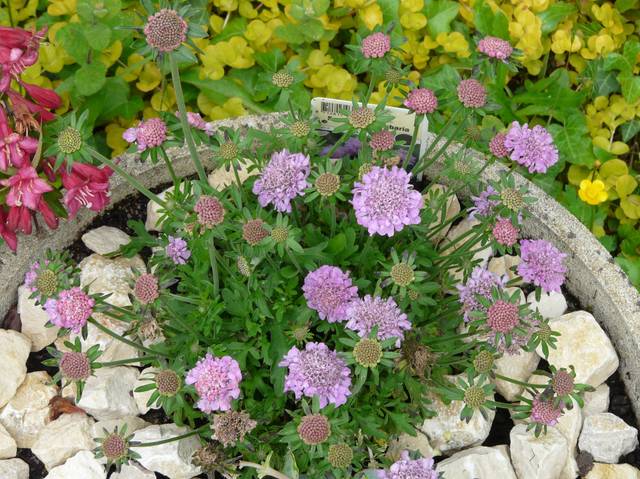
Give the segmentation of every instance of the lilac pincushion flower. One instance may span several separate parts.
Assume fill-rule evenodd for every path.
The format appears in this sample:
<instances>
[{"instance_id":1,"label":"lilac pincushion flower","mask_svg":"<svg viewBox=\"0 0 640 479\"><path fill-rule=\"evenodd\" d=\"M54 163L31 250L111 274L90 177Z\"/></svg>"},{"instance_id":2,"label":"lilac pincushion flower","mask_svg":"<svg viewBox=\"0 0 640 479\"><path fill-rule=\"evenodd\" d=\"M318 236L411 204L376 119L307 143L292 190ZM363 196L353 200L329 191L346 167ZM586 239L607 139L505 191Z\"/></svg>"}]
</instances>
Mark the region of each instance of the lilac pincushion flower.
<instances>
[{"instance_id":1,"label":"lilac pincushion flower","mask_svg":"<svg viewBox=\"0 0 640 479\"><path fill-rule=\"evenodd\" d=\"M94 300L78 287L59 292L58 299L49 298L45 303L44 308L48 315L50 322L58 327L70 329L73 333L78 333L84 326L93 312Z\"/></svg>"},{"instance_id":2,"label":"lilac pincushion flower","mask_svg":"<svg viewBox=\"0 0 640 479\"><path fill-rule=\"evenodd\" d=\"M352 191L353 197L352 202L358 224L367 228L370 235L378 234L392 236L406 226L421 223L420 211L424 206L423 196L410 184L411 175L403 169L394 166L390 169L374 166L371 171L362 177L362 182L356 182Z\"/></svg>"},{"instance_id":3,"label":"lilac pincushion flower","mask_svg":"<svg viewBox=\"0 0 640 479\"><path fill-rule=\"evenodd\" d=\"M485 268L480 266L476 266L465 284L456 286L459 292L459 302L461 303L465 321L470 321L470 312L477 311L482 311L486 312L486 310L478 300L476 296L482 296L489 299L493 288L501 288L506 286L507 278L501 277Z\"/></svg>"},{"instance_id":4,"label":"lilac pincushion flower","mask_svg":"<svg viewBox=\"0 0 640 479\"><path fill-rule=\"evenodd\" d=\"M492 36L487 36L480 40L477 47L478 51L486 55L491 58L495 58L503 61L509 58L513 52L513 48L508 41Z\"/></svg>"},{"instance_id":5,"label":"lilac pincushion flower","mask_svg":"<svg viewBox=\"0 0 640 479\"><path fill-rule=\"evenodd\" d=\"M308 307L318 312L321 319L325 319L331 323L345 320L348 305L357 297L358 291L357 287L353 285L349 275L335 266L324 265L306 275L302 288Z\"/></svg>"},{"instance_id":6,"label":"lilac pincushion flower","mask_svg":"<svg viewBox=\"0 0 640 479\"><path fill-rule=\"evenodd\" d=\"M291 348L279 365L283 367L288 367L288 373L285 379L284 392L291 391L298 400L303 396L311 398L316 394L319 398L321 409L330 403L336 406L344 404L351 393L349 389L351 385L351 373L345 362L338 356L336 352L331 350L324 343L310 342L305 345L305 350L300 350L295 346Z\"/></svg>"},{"instance_id":7,"label":"lilac pincushion flower","mask_svg":"<svg viewBox=\"0 0 640 479\"><path fill-rule=\"evenodd\" d=\"M469 209L469 217L473 219L476 215L483 216L490 216L493 212L494 208L500 204L500 200L494 200L490 199L491 196L498 195L498 193L492 186L486 186L488 187L477 196L472 196L471 199L475 205Z\"/></svg>"},{"instance_id":8,"label":"lilac pincushion flower","mask_svg":"<svg viewBox=\"0 0 640 479\"><path fill-rule=\"evenodd\" d=\"M561 252L554 246L546 240L523 240L520 242L521 252L521 261L517 269L518 274L526 281L540 287L546 292L560 292L560 287L564 282L567 269L564 264L564 259L567 255Z\"/></svg>"},{"instance_id":9,"label":"lilac pincushion flower","mask_svg":"<svg viewBox=\"0 0 640 479\"><path fill-rule=\"evenodd\" d=\"M529 128L528 124L521 125L515 121L511 125L504 141L504 146L510 150L510 159L523 166L527 167L530 173L545 173L549 167L553 166L558 160L558 151L549 132L543 127L539 125Z\"/></svg>"},{"instance_id":10,"label":"lilac pincushion flower","mask_svg":"<svg viewBox=\"0 0 640 479\"><path fill-rule=\"evenodd\" d=\"M311 185L307 181L310 171L310 157L301 153L291 153L286 149L273 153L269 162L262 172L260 178L254 183L253 193L257 195L260 205L264 207L272 203L278 212L291 212L291 200L300 195L304 195L304 190Z\"/></svg>"},{"instance_id":11,"label":"lilac pincushion flower","mask_svg":"<svg viewBox=\"0 0 640 479\"><path fill-rule=\"evenodd\" d=\"M348 321L346 327L357 332L360 337L368 337L374 327L377 327L377 337L380 341L396 337L396 347L400 347L401 343L404 338L404 331L411 330L411 323L407 320L407 315L402 312L397 305L394 299L390 297L385 300L378 296L373 297L367 294L364 298L353 302L349 307L347 313L347 317Z\"/></svg>"},{"instance_id":12,"label":"lilac pincushion flower","mask_svg":"<svg viewBox=\"0 0 640 479\"><path fill-rule=\"evenodd\" d=\"M434 460L431 458L423 458L411 460L407 451L403 451L399 460L392 465L388 471L379 470L377 473L379 479L438 479L438 474L434 467Z\"/></svg>"},{"instance_id":13,"label":"lilac pincushion flower","mask_svg":"<svg viewBox=\"0 0 640 479\"><path fill-rule=\"evenodd\" d=\"M185 380L185 384L193 384L199 396L197 406L201 411L208 413L219 410L226 411L231 409L231 401L240 397L239 385L242 379L242 374L238 362L229 356L219 357L214 357L208 352L205 357L200 359L193 368L188 372Z\"/></svg>"},{"instance_id":14,"label":"lilac pincushion flower","mask_svg":"<svg viewBox=\"0 0 640 479\"><path fill-rule=\"evenodd\" d=\"M190 257L192 252L188 248L187 243L184 239L177 237L169 236L168 239L169 242L165 249L166 255L176 264L185 264Z\"/></svg>"}]
</instances>

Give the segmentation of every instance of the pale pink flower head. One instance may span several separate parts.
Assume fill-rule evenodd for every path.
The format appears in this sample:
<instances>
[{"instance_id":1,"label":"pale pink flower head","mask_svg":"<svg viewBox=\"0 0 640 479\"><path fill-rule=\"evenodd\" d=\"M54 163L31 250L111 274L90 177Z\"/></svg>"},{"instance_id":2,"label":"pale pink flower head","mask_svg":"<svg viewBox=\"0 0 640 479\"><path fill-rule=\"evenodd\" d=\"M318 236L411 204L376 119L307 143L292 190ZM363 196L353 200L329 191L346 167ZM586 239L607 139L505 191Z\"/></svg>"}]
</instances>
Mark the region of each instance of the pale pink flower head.
<instances>
[{"instance_id":1,"label":"pale pink flower head","mask_svg":"<svg viewBox=\"0 0 640 479\"><path fill-rule=\"evenodd\" d=\"M46 301L44 308L47 313L51 323L61 328L67 328L77 334L86 324L93 312L95 301L77 286L70 289L61 291L56 299L51 298Z\"/></svg>"},{"instance_id":2,"label":"pale pink flower head","mask_svg":"<svg viewBox=\"0 0 640 479\"><path fill-rule=\"evenodd\" d=\"M567 270L564 261L567 255L561 252L549 242L545 240L523 240L520 242L521 252L521 261L517 268L517 272L525 281L533 284L546 292L560 292L560 287L564 283Z\"/></svg>"},{"instance_id":3,"label":"pale pink flower head","mask_svg":"<svg viewBox=\"0 0 640 479\"><path fill-rule=\"evenodd\" d=\"M351 303L347 312L347 317L348 321L346 327L357 332L360 337L368 337L372 330L377 326L377 338L381 341L392 338L396 338L396 347L400 347L401 343L404 338L404 332L411 329L411 324L406 314L401 311L392 297L387 298L386 300L378 296L366 295L363 299L359 299Z\"/></svg>"},{"instance_id":4,"label":"pale pink flower head","mask_svg":"<svg viewBox=\"0 0 640 479\"><path fill-rule=\"evenodd\" d=\"M394 145L395 139L395 135L390 130L384 129L371 134L370 144L371 148L377 151L387 151L391 149Z\"/></svg>"},{"instance_id":5,"label":"pale pink flower head","mask_svg":"<svg viewBox=\"0 0 640 479\"><path fill-rule=\"evenodd\" d=\"M504 142L505 147L510 151L510 159L527 168L530 173L544 173L558 161L559 157L557 148L550 133L543 127L539 125L529 128L528 124L521 125L515 120L511 125Z\"/></svg>"},{"instance_id":6,"label":"pale pink flower head","mask_svg":"<svg viewBox=\"0 0 640 479\"><path fill-rule=\"evenodd\" d=\"M211 228L222 223L224 219L225 211L221 202L216 197L205 195L201 195L194 207L194 211L197 213L198 223L208 228Z\"/></svg>"},{"instance_id":7,"label":"pale pink flower head","mask_svg":"<svg viewBox=\"0 0 640 479\"><path fill-rule=\"evenodd\" d=\"M380 470L377 473L379 479L438 479L438 474L435 469L433 458L422 458L414 460L410 459L409 455L407 451L403 451L399 460L392 465L388 471Z\"/></svg>"},{"instance_id":8,"label":"pale pink flower head","mask_svg":"<svg viewBox=\"0 0 640 479\"><path fill-rule=\"evenodd\" d=\"M403 169L394 166L390 169L374 166L371 171L364 175L361 182L356 182L352 191L353 197L351 201L354 208L357 222L368 229L370 235L378 234L391 237L408 225L419 224L421 220L420 213L424 205L423 197L410 183L411 175Z\"/></svg>"},{"instance_id":9,"label":"pale pink flower head","mask_svg":"<svg viewBox=\"0 0 640 479\"><path fill-rule=\"evenodd\" d=\"M361 48L364 58L382 58L391 48L391 40L390 36L381 32L377 32L367 36L362 41Z\"/></svg>"},{"instance_id":10,"label":"pale pink flower head","mask_svg":"<svg viewBox=\"0 0 640 479\"><path fill-rule=\"evenodd\" d=\"M480 40L477 47L478 51L488 56L488 57L498 59L503 61L509 58L513 52L513 48L508 41L492 36L487 36Z\"/></svg>"},{"instance_id":11,"label":"pale pink flower head","mask_svg":"<svg viewBox=\"0 0 640 479\"><path fill-rule=\"evenodd\" d=\"M487 324L493 332L506 334L511 332L520 322L519 309L518 305L501 299L496 301L487 309Z\"/></svg>"},{"instance_id":12,"label":"pale pink flower head","mask_svg":"<svg viewBox=\"0 0 640 479\"><path fill-rule=\"evenodd\" d=\"M130 143L136 143L139 152L145 151L147 149L160 146L167 138L167 127L164 121L159 118L151 118L141 122L135 127L127 129L122 135L125 140Z\"/></svg>"},{"instance_id":13,"label":"pale pink flower head","mask_svg":"<svg viewBox=\"0 0 640 479\"><path fill-rule=\"evenodd\" d=\"M187 114L187 121L189 125L195 128L204 131L210 137L213 133L213 128L212 123L205 121L199 113L189 111ZM176 112L176 116L180 116L179 112Z\"/></svg>"},{"instance_id":14,"label":"pale pink flower head","mask_svg":"<svg viewBox=\"0 0 640 479\"><path fill-rule=\"evenodd\" d=\"M154 14L148 17L147 22L144 28L144 32L148 45L162 52L170 52L178 49L185 40L188 28L187 22L174 10L165 8Z\"/></svg>"},{"instance_id":15,"label":"pale pink flower head","mask_svg":"<svg viewBox=\"0 0 640 479\"><path fill-rule=\"evenodd\" d=\"M156 300L159 296L159 287L158 278L152 274L145 273L139 276L135 282L134 293L135 298L142 304L149 304Z\"/></svg>"},{"instance_id":16,"label":"pale pink flower head","mask_svg":"<svg viewBox=\"0 0 640 479\"><path fill-rule=\"evenodd\" d=\"M465 79L460 82L457 88L458 97L465 107L470 108L480 108L486 105L487 92L484 86L480 82L475 79Z\"/></svg>"},{"instance_id":17,"label":"pale pink flower head","mask_svg":"<svg viewBox=\"0 0 640 479\"><path fill-rule=\"evenodd\" d=\"M286 149L273 153L269 162L262 172L259 179L253 185L253 193L258 195L258 201L262 207L272 204L278 212L291 212L291 201L295 198L304 194L304 190L310 186L307 180L310 173L310 157L302 153L291 153Z\"/></svg>"},{"instance_id":18,"label":"pale pink flower head","mask_svg":"<svg viewBox=\"0 0 640 479\"><path fill-rule=\"evenodd\" d=\"M44 193L54 190L46 181L39 177L37 171L31 166L26 166L19 169L14 175L7 179L0 180L0 184L10 187L6 199L6 203L10 206L14 206L19 207L24 206L32 210L37 210L42 196Z\"/></svg>"},{"instance_id":19,"label":"pale pink flower head","mask_svg":"<svg viewBox=\"0 0 640 479\"><path fill-rule=\"evenodd\" d=\"M507 218L498 218L492 229L492 235L496 242L502 245L509 247L515 245L518 239L519 229Z\"/></svg>"},{"instance_id":20,"label":"pale pink flower head","mask_svg":"<svg viewBox=\"0 0 640 479\"><path fill-rule=\"evenodd\" d=\"M242 374L238 362L229 356L214 357L208 352L205 357L200 359L192 370L188 372L184 383L193 384L199 396L197 406L202 412L209 413L216 411L226 411L231 409L231 401L240 397L240 390L239 385L242 379Z\"/></svg>"},{"instance_id":21,"label":"pale pink flower head","mask_svg":"<svg viewBox=\"0 0 640 479\"><path fill-rule=\"evenodd\" d=\"M547 426L555 426L563 413L561 406L555 406L552 399L547 399L543 398L542 394L540 394L534 398L532 404L530 417L533 422Z\"/></svg>"},{"instance_id":22,"label":"pale pink flower head","mask_svg":"<svg viewBox=\"0 0 640 479\"><path fill-rule=\"evenodd\" d=\"M506 133L498 133L490 140L489 147L490 152L496 157L499 158L505 158L509 156L509 151L505 145Z\"/></svg>"},{"instance_id":23,"label":"pale pink flower head","mask_svg":"<svg viewBox=\"0 0 640 479\"><path fill-rule=\"evenodd\" d=\"M353 284L348 274L334 266L324 265L306 275L302 288L308 307L318 312L321 319L325 319L331 323L345 320L346 316L347 308L352 301L357 299L358 289Z\"/></svg>"},{"instance_id":24,"label":"pale pink flower head","mask_svg":"<svg viewBox=\"0 0 640 479\"><path fill-rule=\"evenodd\" d=\"M288 373L285 379L284 392L292 391L298 400L303 396L309 397L318 396L321 409L330 403L336 406L344 404L351 393L349 389L351 385L351 376L350 371L346 364L335 351L330 350L324 343L310 342L305 345L305 350L300 350L295 346L291 348L279 365L283 367L288 367Z\"/></svg>"},{"instance_id":25,"label":"pale pink flower head","mask_svg":"<svg viewBox=\"0 0 640 479\"><path fill-rule=\"evenodd\" d=\"M427 88L417 88L410 91L404 102L405 106L417 114L431 114L438 108L438 102L437 98L432 90Z\"/></svg>"}]
</instances>

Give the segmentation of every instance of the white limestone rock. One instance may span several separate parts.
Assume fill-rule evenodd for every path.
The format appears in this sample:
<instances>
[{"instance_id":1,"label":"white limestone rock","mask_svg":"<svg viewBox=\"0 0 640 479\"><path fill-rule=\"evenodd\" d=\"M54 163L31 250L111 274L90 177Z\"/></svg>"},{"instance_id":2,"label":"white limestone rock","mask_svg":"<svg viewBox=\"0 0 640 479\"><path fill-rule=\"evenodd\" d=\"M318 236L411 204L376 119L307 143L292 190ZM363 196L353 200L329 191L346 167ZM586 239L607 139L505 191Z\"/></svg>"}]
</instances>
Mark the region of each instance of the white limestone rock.
<instances>
[{"instance_id":1,"label":"white limestone rock","mask_svg":"<svg viewBox=\"0 0 640 479\"><path fill-rule=\"evenodd\" d=\"M139 411L132 393L140 372L135 368L124 366L98 368L91 377L86 381L81 398L76 404L99 421L119 419L126 416L137 416ZM64 392L70 390L65 388Z\"/></svg>"},{"instance_id":2,"label":"white limestone rock","mask_svg":"<svg viewBox=\"0 0 640 479\"><path fill-rule=\"evenodd\" d=\"M576 448L583 421L583 414L578 404L574 402L574 407L571 409L565 409L563 415L559 418L558 423L554 428L558 430L563 435L567 441L569 452L567 459L560 475L558 479L575 479L578 474L578 467L575 458L577 452Z\"/></svg>"},{"instance_id":3,"label":"white limestone rock","mask_svg":"<svg viewBox=\"0 0 640 479\"><path fill-rule=\"evenodd\" d=\"M41 430L49 423L49 402L58 392L57 386L51 383L51 377L45 371L29 372L14 396L0 411L0 422L14 438L19 448L31 448Z\"/></svg>"},{"instance_id":4,"label":"white limestone rock","mask_svg":"<svg viewBox=\"0 0 640 479\"><path fill-rule=\"evenodd\" d=\"M514 269L520 262L520 257L512 255L505 255L498 257L494 257L490 259L487 266L488 270L502 277L506 275L508 280L512 280L518 276ZM514 285L522 285L522 280L515 282Z\"/></svg>"},{"instance_id":5,"label":"white limestone rock","mask_svg":"<svg viewBox=\"0 0 640 479\"><path fill-rule=\"evenodd\" d=\"M609 410L610 398L610 387L606 384L602 384L596 388L595 391L587 392L584 395L584 406L582 410L584 418L591 415L607 412Z\"/></svg>"},{"instance_id":6,"label":"white limestone rock","mask_svg":"<svg viewBox=\"0 0 640 479\"><path fill-rule=\"evenodd\" d=\"M130 434L138 430L146 427L151 424L137 416L125 416L117 419L113 419L97 421L93 426L93 437L95 438L104 437L104 430L110 432L114 431L117 426L119 432L126 423L127 429L127 434Z\"/></svg>"},{"instance_id":7,"label":"white limestone rock","mask_svg":"<svg viewBox=\"0 0 640 479\"><path fill-rule=\"evenodd\" d=\"M460 204L455 194L449 192L449 188L443 184L433 183L427 190L423 196L425 203L425 207L430 209L436 212L435 220L429 225L430 229L436 226L442 224L442 209L445 204L445 221L450 220L460 212ZM445 238L451 227L451 223L436 233L431 237L431 241L436 245Z\"/></svg>"},{"instance_id":8,"label":"white limestone rock","mask_svg":"<svg viewBox=\"0 0 640 479\"><path fill-rule=\"evenodd\" d=\"M29 479L29 467L27 463L21 459L14 458L16 459L0 460L0 478L5 479Z\"/></svg>"},{"instance_id":9,"label":"white limestone rock","mask_svg":"<svg viewBox=\"0 0 640 479\"><path fill-rule=\"evenodd\" d=\"M208 177L208 182L210 186L219 191L221 191L228 186L237 182L234 172L231 168L227 169L226 167L219 167L211 172ZM258 170L248 171L251 164L248 159L245 159L241 162L236 160L235 164L238 170L238 176L242 184L248 178L258 173Z\"/></svg>"},{"instance_id":10,"label":"white limestone rock","mask_svg":"<svg viewBox=\"0 0 640 479\"><path fill-rule=\"evenodd\" d=\"M563 435L555 428L548 428L547 434L542 434L536 438L533 431L526 431L526 425L518 424L510 431L510 450L512 463L519 479L558 479L570 454L567 441Z\"/></svg>"},{"instance_id":11,"label":"white limestone rock","mask_svg":"<svg viewBox=\"0 0 640 479\"><path fill-rule=\"evenodd\" d=\"M55 467L65 463L71 457L81 451L91 451L95 446L92 433L94 421L89 417L81 413L64 414L57 419L51 422L41 431L31 449L49 471Z\"/></svg>"},{"instance_id":12,"label":"white limestone rock","mask_svg":"<svg viewBox=\"0 0 640 479\"><path fill-rule=\"evenodd\" d=\"M26 362L31 350L31 342L28 337L16 331L0 329L0 365L2 365L2 374L0 374L0 407L2 407L10 401L25 378L27 373Z\"/></svg>"},{"instance_id":13,"label":"white limestone rock","mask_svg":"<svg viewBox=\"0 0 640 479\"><path fill-rule=\"evenodd\" d=\"M53 468L44 479L106 479L107 475L104 466L99 463L95 458L93 453L88 451L80 451L70 458L62 465Z\"/></svg>"},{"instance_id":14,"label":"white limestone rock","mask_svg":"<svg viewBox=\"0 0 640 479\"><path fill-rule=\"evenodd\" d=\"M479 227L480 222L474 218L468 218L468 216L451 228L443 242L443 246L456 239L473 229ZM492 247L488 246L473 254L473 260L479 260L479 266L486 266L492 253ZM461 283L464 279L464 272L460 269L454 269L449 270L453 278L454 284ZM454 251L464 245L468 238L466 237L458 242L443 249L442 254L446 254Z\"/></svg>"},{"instance_id":15,"label":"white limestone rock","mask_svg":"<svg viewBox=\"0 0 640 479\"><path fill-rule=\"evenodd\" d=\"M7 459L14 458L17 453L17 446L16 442L13 438L4 427L0 423L0 459Z\"/></svg>"},{"instance_id":16,"label":"white limestone rock","mask_svg":"<svg viewBox=\"0 0 640 479\"><path fill-rule=\"evenodd\" d=\"M109 226L102 226L91 230L84 234L81 238L85 246L90 250L100 255L107 255L118 251L120 247L128 244L131 239L129 235L117 228Z\"/></svg>"},{"instance_id":17,"label":"white limestone rock","mask_svg":"<svg viewBox=\"0 0 640 479\"><path fill-rule=\"evenodd\" d=\"M516 475L509 457L507 446L502 446L489 447L479 446L456 453L449 458L439 463L436 468L437 472L443 474L446 479L517 479Z\"/></svg>"},{"instance_id":18,"label":"white limestone rock","mask_svg":"<svg viewBox=\"0 0 640 479\"><path fill-rule=\"evenodd\" d=\"M433 457L440 454L432 448L428 438L425 434L419 431L415 431L417 436L412 436L403 432L397 439L390 442L386 454L388 458L395 462L400 459L401 453L406 450L411 452L418 451L422 457Z\"/></svg>"},{"instance_id":19,"label":"white limestone rock","mask_svg":"<svg viewBox=\"0 0 640 479\"><path fill-rule=\"evenodd\" d=\"M195 436L155 446L131 448L141 456L137 461L146 469L164 474L172 479L189 479L201 473L200 468L195 466L191 463L192 454L200 447L199 441ZM162 440L184 434L189 430L185 427L179 427L174 424L151 425L135 432L132 441L149 442Z\"/></svg>"},{"instance_id":20,"label":"white limestone rock","mask_svg":"<svg viewBox=\"0 0 640 479\"><path fill-rule=\"evenodd\" d=\"M48 327L44 326L48 323L49 318L47 313L41 306L36 304L36 300L30 298L31 292L28 288L23 285L18 288L18 298L17 311L20 317L21 325L21 333L26 336L31 340L31 351L39 351L54 342L60 329L56 326Z\"/></svg>"},{"instance_id":21,"label":"white limestone rock","mask_svg":"<svg viewBox=\"0 0 640 479\"><path fill-rule=\"evenodd\" d=\"M515 355L506 354L499 358L495 361L496 369L496 373L520 381L526 381L537 368L540 358L535 352L529 352L521 350ZM515 401L517 396L523 392L523 387L508 381L499 379L495 379L496 390L508 401Z\"/></svg>"},{"instance_id":22,"label":"white limestone rock","mask_svg":"<svg viewBox=\"0 0 640 479\"><path fill-rule=\"evenodd\" d=\"M609 338L591 314L584 311L576 311L551 320L549 324L552 330L561 333L557 339L556 348L549 350L548 362L558 368L568 368L573 364L576 372L575 383L585 383L597 388L618 369L619 361L616 352ZM537 353L542 357L542 351L539 347Z\"/></svg>"},{"instance_id":23,"label":"white limestone rock","mask_svg":"<svg viewBox=\"0 0 640 479\"><path fill-rule=\"evenodd\" d=\"M89 294L111 294L104 301L115 306L125 307L132 305L128 295L133 291L129 284L135 280L134 269L141 273L146 272L146 267L144 261L137 255L131 258L119 257L113 259L107 258L97 254L92 254L81 261L79 265L81 287L88 287Z\"/></svg>"},{"instance_id":24,"label":"white limestone rock","mask_svg":"<svg viewBox=\"0 0 640 479\"><path fill-rule=\"evenodd\" d=\"M475 446L482 444L489 434L495 415L495 411L488 411L486 419L479 413L473 415L471 421L467 422L459 418L465 402L460 401L453 401L447 406L436 397L432 396L433 403L429 407L438 415L425 421L420 429L426 434L432 447L437 451L447 454L452 453L463 448ZM456 376L447 378L455 382Z\"/></svg>"},{"instance_id":25,"label":"white limestone rock","mask_svg":"<svg viewBox=\"0 0 640 479\"><path fill-rule=\"evenodd\" d=\"M579 438L579 447L581 451L589 452L593 457L595 461L600 462L613 464L618 462L620 456L630 453L638 446L638 433L637 429L632 427L627 424L620 418L610 413L592 414L586 418L584 422L582 431Z\"/></svg>"},{"instance_id":26,"label":"white limestone rock","mask_svg":"<svg viewBox=\"0 0 640 479\"><path fill-rule=\"evenodd\" d=\"M147 231L161 231L161 211L162 207L157 203L153 201L149 201L147 205L147 214L145 222L145 227ZM158 196L161 200L166 201L167 197L167 193L173 192L171 191L175 188L171 187L166 190L158 194Z\"/></svg>"},{"instance_id":27,"label":"white limestone rock","mask_svg":"<svg viewBox=\"0 0 640 479\"><path fill-rule=\"evenodd\" d=\"M122 466L120 472L116 472L111 475L110 479L156 479L156 474L134 463L130 463Z\"/></svg>"},{"instance_id":28,"label":"white limestone rock","mask_svg":"<svg viewBox=\"0 0 640 479\"><path fill-rule=\"evenodd\" d=\"M151 407L147 406L148 401L154 392L154 389L141 392L134 391L139 387L148 385L152 383L154 376L160 369L152 367L149 367L141 371L140 375L134 387L133 396L138 408L140 414L146 414L151 409L157 409L161 407L156 404Z\"/></svg>"},{"instance_id":29,"label":"white limestone rock","mask_svg":"<svg viewBox=\"0 0 640 479\"><path fill-rule=\"evenodd\" d=\"M592 470L585 476L585 479L640 479L640 470L628 464L607 464L595 463Z\"/></svg>"},{"instance_id":30,"label":"white limestone rock","mask_svg":"<svg viewBox=\"0 0 640 479\"><path fill-rule=\"evenodd\" d=\"M563 315L567 309L567 301L562 293L558 292L541 293L540 302L535 299L536 294L534 290L527 296L527 300L532 310L536 310L546 319L552 319Z\"/></svg>"}]
</instances>

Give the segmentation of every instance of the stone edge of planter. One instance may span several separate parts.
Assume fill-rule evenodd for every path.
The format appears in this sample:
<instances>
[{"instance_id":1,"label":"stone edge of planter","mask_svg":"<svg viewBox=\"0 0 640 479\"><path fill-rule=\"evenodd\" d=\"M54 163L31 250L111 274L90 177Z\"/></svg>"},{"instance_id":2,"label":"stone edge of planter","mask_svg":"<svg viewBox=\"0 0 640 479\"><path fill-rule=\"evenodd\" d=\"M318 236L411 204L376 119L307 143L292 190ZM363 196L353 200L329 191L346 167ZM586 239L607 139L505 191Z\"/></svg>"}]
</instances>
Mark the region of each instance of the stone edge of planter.
<instances>
[{"instance_id":1,"label":"stone edge of planter","mask_svg":"<svg viewBox=\"0 0 640 479\"><path fill-rule=\"evenodd\" d=\"M580 302L583 308L590 310L610 336L620 357L620 370L636 415L640 419L640 295L626 275L615 263L612 257L590 232L568 211L543 191L516 173L516 185L527 185L530 194L539 200L530 207L531 215L523 223L523 233L528 236L548 239L568 255L566 261L568 271L566 287ZM0 297L0 319L15 302L17 290L34 258L41 257L47 249L59 250L70 245L97 215L89 210L82 210L73 221L62 221L60 227L54 232L42 227L34 236L21 236L17 254L13 254L3 245L0 249L0 284L4 284L5 294ZM120 159L122 165L147 187L152 188L171 181L162 162L154 164L138 162L137 155L125 154ZM264 129L279 125L281 114L270 114L259 116L249 116L216 122L216 129L257 127ZM185 147L169 151L177 174L184 176L193 175L194 169ZM112 181L112 200L109 208L116 207L118 203L134 191L114 173ZM484 181L498 179L507 171L504 166L494 163L485 168L479 178ZM444 177L444 163L437 162L426 171L429 177L445 184L455 184L454 180ZM479 165L484 165L483 154L468 149L465 156ZM211 168L211 153L205 146L201 150L205 167ZM462 151L462 145L454 144L447 147L447 154L454 155ZM468 197L469 191L461 190L461 194Z\"/></svg>"}]
</instances>

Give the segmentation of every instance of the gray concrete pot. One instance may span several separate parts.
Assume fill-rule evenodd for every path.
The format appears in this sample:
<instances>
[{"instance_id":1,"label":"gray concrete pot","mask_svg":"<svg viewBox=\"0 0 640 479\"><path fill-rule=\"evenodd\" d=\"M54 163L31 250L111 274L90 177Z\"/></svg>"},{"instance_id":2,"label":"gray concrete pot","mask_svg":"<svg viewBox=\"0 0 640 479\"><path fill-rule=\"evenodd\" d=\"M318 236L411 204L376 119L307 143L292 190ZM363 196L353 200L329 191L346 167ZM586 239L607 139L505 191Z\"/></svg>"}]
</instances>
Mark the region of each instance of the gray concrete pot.
<instances>
[{"instance_id":1,"label":"gray concrete pot","mask_svg":"<svg viewBox=\"0 0 640 479\"><path fill-rule=\"evenodd\" d=\"M610 336L620 356L620 370L637 417L640 418L640 295L623 271L616 265L610 255L590 232L570 213L542 190L519 175L515 175L517 185L526 185L530 195L539 199L531 208L531 214L522 227L524 236L548 239L568 255L566 262L568 269L567 289L579 300L583 309L590 310ZM0 319L17 300L17 290L32 262L43 255L48 248L56 250L70 246L97 215L87 210L82 210L72 222L63 222L56 231L44 229L29 237L21 237L17 255L13 254L4 246L0 247L0 282L4 291L0 298ZM155 165L140 162L133 155L123 155L120 163L147 187L151 188L171 181L162 162ZM280 114L261 115L217 122L216 126L233 128L256 127L267 129L279 123ZM174 149L170 154L177 174L184 176L194 174L194 169L186 149ZM118 208L118 202L135 191L115 174L112 180L112 207ZM485 181L499 178L506 170L502 165L492 164L483 170L479 180ZM442 176L444 165L436 163L427 172L429 177L448 184L450 179ZM465 157L483 166L484 160L480 153L469 151ZM206 167L211 167L209 151L202 149L202 157ZM459 151L462 145L452 145L447 150L450 155ZM462 190L461 196L470 194Z\"/></svg>"}]
</instances>

